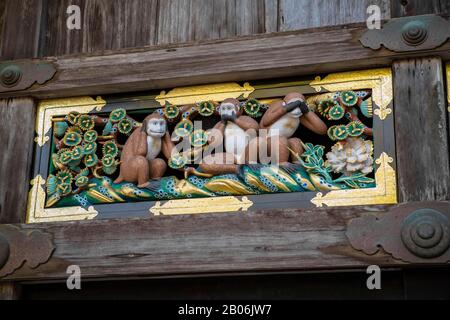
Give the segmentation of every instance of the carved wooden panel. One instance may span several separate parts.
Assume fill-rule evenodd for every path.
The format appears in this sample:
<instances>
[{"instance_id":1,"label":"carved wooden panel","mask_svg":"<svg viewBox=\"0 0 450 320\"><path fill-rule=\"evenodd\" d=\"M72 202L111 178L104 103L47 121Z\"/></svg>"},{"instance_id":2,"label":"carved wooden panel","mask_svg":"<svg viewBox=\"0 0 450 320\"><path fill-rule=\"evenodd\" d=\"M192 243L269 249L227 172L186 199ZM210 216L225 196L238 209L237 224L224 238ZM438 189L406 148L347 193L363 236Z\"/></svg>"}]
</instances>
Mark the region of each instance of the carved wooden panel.
<instances>
[{"instance_id":1,"label":"carved wooden panel","mask_svg":"<svg viewBox=\"0 0 450 320\"><path fill-rule=\"evenodd\" d=\"M159 93L120 97L89 97L41 101L38 111L35 172L30 195L29 222L129 216L223 212L263 208L282 208L396 203L395 152L392 136L392 86L390 69L376 69L367 71L332 74L310 80L278 80L250 83L227 83L177 88Z\"/></svg>"}]
</instances>

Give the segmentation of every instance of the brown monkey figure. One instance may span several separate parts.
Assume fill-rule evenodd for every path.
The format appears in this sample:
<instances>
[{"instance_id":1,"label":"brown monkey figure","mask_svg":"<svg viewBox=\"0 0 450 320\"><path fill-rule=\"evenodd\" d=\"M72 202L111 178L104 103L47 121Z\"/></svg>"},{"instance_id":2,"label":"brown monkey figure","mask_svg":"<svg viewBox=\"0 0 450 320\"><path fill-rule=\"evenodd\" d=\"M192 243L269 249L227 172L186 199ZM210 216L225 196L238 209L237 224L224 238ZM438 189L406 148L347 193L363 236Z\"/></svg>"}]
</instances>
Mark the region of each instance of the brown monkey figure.
<instances>
[{"instance_id":1,"label":"brown monkey figure","mask_svg":"<svg viewBox=\"0 0 450 320\"><path fill-rule=\"evenodd\" d=\"M301 124L310 130L318 134L323 135L327 133L327 126L315 113L310 111L305 101L305 97L299 93L288 93L282 101L276 101L270 104L268 109L263 116L260 122L260 129L267 129L267 138L262 137L258 138L258 144L259 148L267 148L269 155L272 160L275 158L278 163L284 163L289 161L291 150L300 156L303 152L302 142L299 138L293 137L299 126ZM274 138L278 139L272 144L278 148L278 154L273 155L271 150L272 142Z\"/></svg>"},{"instance_id":2,"label":"brown monkey figure","mask_svg":"<svg viewBox=\"0 0 450 320\"><path fill-rule=\"evenodd\" d=\"M218 108L222 120L216 124L210 134L208 141L210 150L223 144L225 152L205 156L199 166L203 173L213 175L217 175L238 172L238 164L245 164L248 160L248 151L249 142L256 137L259 129L259 125L257 121L248 116L242 115L242 111L240 103L237 99L230 98L224 100ZM197 173L192 168L189 173Z\"/></svg>"},{"instance_id":3,"label":"brown monkey figure","mask_svg":"<svg viewBox=\"0 0 450 320\"><path fill-rule=\"evenodd\" d=\"M167 122L161 115L155 112L146 117L143 122L142 127L135 129L124 145L121 157L120 173L118 178L113 182L120 183L124 181L128 182L137 183L137 187L144 188L150 184L149 180L161 178L164 174L167 168L166 162L157 156L162 152L164 156L168 159L170 158L174 145L167 130Z\"/></svg>"}]
</instances>

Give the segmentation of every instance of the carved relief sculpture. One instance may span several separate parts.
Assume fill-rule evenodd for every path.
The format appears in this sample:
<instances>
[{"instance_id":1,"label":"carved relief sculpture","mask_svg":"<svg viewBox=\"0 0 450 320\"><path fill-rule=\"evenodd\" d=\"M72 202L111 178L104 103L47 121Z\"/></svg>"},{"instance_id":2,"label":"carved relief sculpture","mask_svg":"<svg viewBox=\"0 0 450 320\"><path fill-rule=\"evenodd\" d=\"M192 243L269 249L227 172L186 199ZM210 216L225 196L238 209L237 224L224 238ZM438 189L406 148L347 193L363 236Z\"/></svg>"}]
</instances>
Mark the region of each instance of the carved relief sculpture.
<instances>
[{"instance_id":1,"label":"carved relief sculpture","mask_svg":"<svg viewBox=\"0 0 450 320\"><path fill-rule=\"evenodd\" d=\"M278 96L259 98L251 95L248 83L245 94L229 93L228 98L222 90L217 100L200 101L192 97L183 100L174 93L168 98L158 97L161 107L134 111L116 104L108 113L98 110L94 113L79 112L72 108L68 114L51 116L51 139L41 135L38 140L50 144L50 163L45 181L45 205L43 209L80 207L87 208L104 204L253 195L315 192L318 196L310 201L320 206L326 200L330 191L352 192L357 189L387 190L385 181L377 185L376 176L386 178L375 172L378 163L381 167L389 165L381 160L375 164L374 135L374 106L388 108L374 104L372 88L329 91L305 95L298 91L289 91ZM187 88L182 93L186 96Z\"/></svg>"}]
</instances>

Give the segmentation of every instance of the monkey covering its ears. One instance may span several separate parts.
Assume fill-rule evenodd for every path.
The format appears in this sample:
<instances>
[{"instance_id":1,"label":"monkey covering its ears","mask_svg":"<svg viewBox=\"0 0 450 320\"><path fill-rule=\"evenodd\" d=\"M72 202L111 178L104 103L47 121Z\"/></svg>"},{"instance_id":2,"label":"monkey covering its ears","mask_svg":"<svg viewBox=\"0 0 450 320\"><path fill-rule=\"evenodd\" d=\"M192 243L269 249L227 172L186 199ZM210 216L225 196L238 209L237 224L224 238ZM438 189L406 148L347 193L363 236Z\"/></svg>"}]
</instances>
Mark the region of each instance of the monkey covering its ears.
<instances>
[{"instance_id":1,"label":"monkey covering its ears","mask_svg":"<svg viewBox=\"0 0 450 320\"><path fill-rule=\"evenodd\" d=\"M135 129L126 142L122 152L121 159L120 172L119 177L113 182L120 183L124 181L138 184L138 187L143 188L149 186L149 180L160 178L164 175L167 167L166 163L163 159L157 158L161 151L168 160L170 158L174 145L167 130L167 122L162 116L155 112L148 116L144 119L142 127Z\"/></svg>"}]
</instances>

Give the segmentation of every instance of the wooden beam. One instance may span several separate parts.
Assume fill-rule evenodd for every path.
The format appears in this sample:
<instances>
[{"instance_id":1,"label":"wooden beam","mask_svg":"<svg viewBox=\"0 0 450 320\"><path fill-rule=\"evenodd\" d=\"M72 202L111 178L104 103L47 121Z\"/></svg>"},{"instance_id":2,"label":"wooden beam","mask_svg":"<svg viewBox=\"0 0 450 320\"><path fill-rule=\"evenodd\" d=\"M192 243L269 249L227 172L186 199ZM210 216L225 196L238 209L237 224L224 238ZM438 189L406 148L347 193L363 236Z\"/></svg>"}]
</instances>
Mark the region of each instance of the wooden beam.
<instances>
[{"instance_id":1,"label":"wooden beam","mask_svg":"<svg viewBox=\"0 0 450 320\"><path fill-rule=\"evenodd\" d=\"M398 197L401 202L450 199L450 181L449 152L447 120L447 108L444 85L445 81L444 77L445 73L442 62L440 58L424 58L422 59L410 59L394 62L393 68L395 126L398 184Z\"/></svg>"},{"instance_id":2,"label":"wooden beam","mask_svg":"<svg viewBox=\"0 0 450 320\"><path fill-rule=\"evenodd\" d=\"M33 99L29 98L17 98L15 99L0 99L0 117L1 121L0 132L0 144L2 147L2 155L0 159L0 223L19 223L24 221L27 204L31 167L33 155L35 116L35 103Z\"/></svg>"},{"instance_id":3,"label":"wooden beam","mask_svg":"<svg viewBox=\"0 0 450 320\"><path fill-rule=\"evenodd\" d=\"M403 266L402 262L394 259L388 254L382 252L369 256L352 248L345 235L347 223L352 219L362 215L382 213L393 207L385 206L279 210L241 213L153 217L144 219L96 220L91 221L33 224L19 225L25 232L39 230L51 234L56 248L49 261L35 269L24 267L4 279L17 281L32 280L59 280L67 278L66 270L69 265L79 265L83 278L142 277L168 276L188 274L223 274L237 272L248 272L312 270L346 268L365 268L373 263L382 266Z\"/></svg>"},{"instance_id":4,"label":"wooden beam","mask_svg":"<svg viewBox=\"0 0 450 320\"><path fill-rule=\"evenodd\" d=\"M82 95L91 95L168 88L187 85L231 81L237 81L317 74L330 72L372 68L383 66L390 66L395 59L428 55L433 54L450 60L450 41L435 50L423 52L395 53L383 48L376 51L362 47L358 39L367 28L365 24L356 24L272 34L244 37L232 40L224 40L192 44L160 47L149 49L136 49L111 52L101 55L68 56L48 59L54 62L58 70L54 79L42 86L36 86L20 92L0 94L0 97L30 95L40 98L62 97Z\"/></svg>"}]
</instances>

